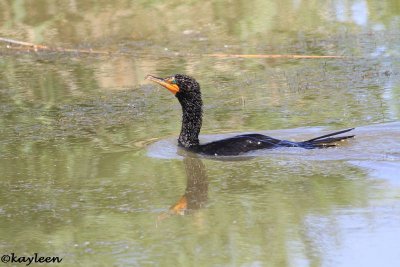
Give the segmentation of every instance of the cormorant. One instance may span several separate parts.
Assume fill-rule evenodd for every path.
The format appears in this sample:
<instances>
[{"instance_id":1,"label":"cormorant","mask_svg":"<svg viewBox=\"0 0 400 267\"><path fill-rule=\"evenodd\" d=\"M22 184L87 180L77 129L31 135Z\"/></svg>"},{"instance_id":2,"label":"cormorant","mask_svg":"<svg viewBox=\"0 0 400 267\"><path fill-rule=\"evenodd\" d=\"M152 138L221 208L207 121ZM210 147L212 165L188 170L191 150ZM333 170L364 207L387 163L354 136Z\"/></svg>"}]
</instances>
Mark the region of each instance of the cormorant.
<instances>
[{"instance_id":1,"label":"cormorant","mask_svg":"<svg viewBox=\"0 0 400 267\"><path fill-rule=\"evenodd\" d=\"M179 146L199 154L218 156L233 156L245 153L250 151L262 149L270 149L282 147L298 147L308 149L332 147L336 146L336 142L354 137L354 135L343 136L339 137L332 137L337 135L351 131L355 128L348 129L317 137L306 141L298 142L293 142L274 138L260 134L244 134L204 144L200 144L198 138L202 124L202 101L200 87L199 83L193 78L189 76L181 74L177 74L166 78L160 78L150 75L145 78L159 84L171 91L178 99L182 107L182 126L178 141Z\"/></svg>"}]
</instances>

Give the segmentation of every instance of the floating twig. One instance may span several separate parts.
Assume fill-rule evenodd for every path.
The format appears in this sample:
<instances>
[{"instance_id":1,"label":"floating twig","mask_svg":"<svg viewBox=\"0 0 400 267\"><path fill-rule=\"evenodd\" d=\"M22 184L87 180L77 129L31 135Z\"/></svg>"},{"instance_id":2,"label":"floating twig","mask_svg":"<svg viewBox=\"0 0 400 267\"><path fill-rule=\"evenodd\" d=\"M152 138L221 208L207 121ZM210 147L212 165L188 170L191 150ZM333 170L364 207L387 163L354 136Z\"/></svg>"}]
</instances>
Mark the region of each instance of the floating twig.
<instances>
[{"instance_id":1,"label":"floating twig","mask_svg":"<svg viewBox=\"0 0 400 267\"><path fill-rule=\"evenodd\" d=\"M206 54L211 57L224 58L286 58L301 59L305 59L310 58L308 59L329 58L345 58L345 56L339 56L329 55L325 56L313 55L298 55L272 54Z\"/></svg>"},{"instance_id":2,"label":"floating twig","mask_svg":"<svg viewBox=\"0 0 400 267\"><path fill-rule=\"evenodd\" d=\"M0 37L0 41L2 42L6 42L6 43L18 45L23 46L27 46L31 47L35 49L50 49L47 46L39 45L27 42L19 41L7 38Z\"/></svg>"},{"instance_id":3,"label":"floating twig","mask_svg":"<svg viewBox=\"0 0 400 267\"><path fill-rule=\"evenodd\" d=\"M117 54L123 54L125 53L117 52L119 53L109 51L105 51L89 49L78 49L62 48L48 47L50 46L40 45L36 44L22 41L15 40L7 38L0 37L0 42L4 42L13 45L17 45L28 48L24 50L30 51L32 50L36 52L41 51L60 52L73 53L94 54L106 55ZM23 50L19 47L13 47L9 45L6 48L18 50Z\"/></svg>"},{"instance_id":4,"label":"floating twig","mask_svg":"<svg viewBox=\"0 0 400 267\"><path fill-rule=\"evenodd\" d=\"M4 42L9 44L6 48L18 50L22 50L21 48L9 46L12 45L18 45L23 47L27 47L27 52L32 50L36 52L41 51L76 53L104 55L127 55L130 53L106 51L89 49L82 49L58 48L21 41L0 37L0 42ZM214 57L219 58L240 58L257 59L264 58L277 58L300 59L327 59L342 58L346 58L345 56L325 55L327 56L319 55L302 55L268 54L204 54L200 56ZM185 56L194 56L192 54ZM182 56L184 54L179 54Z\"/></svg>"}]
</instances>

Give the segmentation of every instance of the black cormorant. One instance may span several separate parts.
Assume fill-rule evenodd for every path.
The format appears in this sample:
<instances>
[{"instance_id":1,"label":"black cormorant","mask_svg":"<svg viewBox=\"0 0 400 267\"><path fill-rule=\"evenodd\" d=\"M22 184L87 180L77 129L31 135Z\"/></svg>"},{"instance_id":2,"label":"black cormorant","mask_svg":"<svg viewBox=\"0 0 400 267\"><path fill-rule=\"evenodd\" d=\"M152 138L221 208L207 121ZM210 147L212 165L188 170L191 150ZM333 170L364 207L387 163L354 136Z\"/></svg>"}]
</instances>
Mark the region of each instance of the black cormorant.
<instances>
[{"instance_id":1,"label":"black cormorant","mask_svg":"<svg viewBox=\"0 0 400 267\"><path fill-rule=\"evenodd\" d=\"M202 101L200 87L199 83L193 78L188 75L177 74L166 78L159 78L151 75L147 75L146 79L158 83L173 93L179 101L182 107L182 126L178 141L179 146L183 147L193 152L207 155L220 156L233 156L245 153L250 151L262 149L270 149L282 147L299 147L307 149L323 148L336 146L336 142L355 137L351 135L336 137L332 137L337 135L351 131L355 128L348 129L317 137L306 141L298 142L293 142L274 138L260 134L244 134L204 144L200 144L198 139L202 123Z\"/></svg>"}]
</instances>

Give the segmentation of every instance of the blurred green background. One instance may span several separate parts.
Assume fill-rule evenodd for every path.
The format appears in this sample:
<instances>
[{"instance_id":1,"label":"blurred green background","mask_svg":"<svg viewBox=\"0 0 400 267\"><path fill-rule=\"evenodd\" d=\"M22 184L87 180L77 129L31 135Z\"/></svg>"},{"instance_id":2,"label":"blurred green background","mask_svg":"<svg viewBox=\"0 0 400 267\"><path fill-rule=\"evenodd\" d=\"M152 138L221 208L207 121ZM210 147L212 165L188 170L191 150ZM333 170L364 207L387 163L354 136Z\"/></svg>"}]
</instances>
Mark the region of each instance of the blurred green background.
<instances>
[{"instance_id":1,"label":"blurred green background","mask_svg":"<svg viewBox=\"0 0 400 267\"><path fill-rule=\"evenodd\" d=\"M400 2L395 0L378 1L352 0L324 1L302 0L280 1L98 1L0 0L0 37L55 47L113 52L109 55L44 51L33 52L18 46L0 43L0 254L63 256L62 266L393 266L400 260L396 243L400 236L400 193L397 175L400 165L400 68L398 59L400 46ZM207 134L256 131L283 138L300 140L337 129L356 126L357 138L336 149L324 151L267 151L247 160L221 161L210 159L181 160L188 155L176 151L175 139L180 129L180 105L170 93L143 80L149 73L160 76L182 73L192 75L201 83L205 107L202 133L207 141ZM339 58L294 59L286 58L234 58L214 57L210 54L302 55L343 56ZM172 215L163 217L185 192L198 206L184 216ZM198 180L202 187L192 186Z\"/></svg>"}]
</instances>

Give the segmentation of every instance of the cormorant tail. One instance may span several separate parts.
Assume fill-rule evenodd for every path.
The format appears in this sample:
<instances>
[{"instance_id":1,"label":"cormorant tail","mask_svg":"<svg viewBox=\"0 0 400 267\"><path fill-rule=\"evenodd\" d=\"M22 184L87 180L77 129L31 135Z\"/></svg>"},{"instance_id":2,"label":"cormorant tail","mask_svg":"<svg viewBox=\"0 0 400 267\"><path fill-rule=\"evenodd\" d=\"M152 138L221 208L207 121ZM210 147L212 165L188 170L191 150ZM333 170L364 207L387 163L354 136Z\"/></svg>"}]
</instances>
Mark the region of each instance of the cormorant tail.
<instances>
[{"instance_id":1,"label":"cormorant tail","mask_svg":"<svg viewBox=\"0 0 400 267\"><path fill-rule=\"evenodd\" d=\"M302 144L304 148L312 149L314 148L318 148L335 147L337 144L334 143L345 140L351 138L352 138L356 135L349 135L345 136L333 137L331 136L334 136L348 132L354 130L354 128L349 128L351 129L348 129L336 132L321 136L320 136L300 143Z\"/></svg>"}]
</instances>

